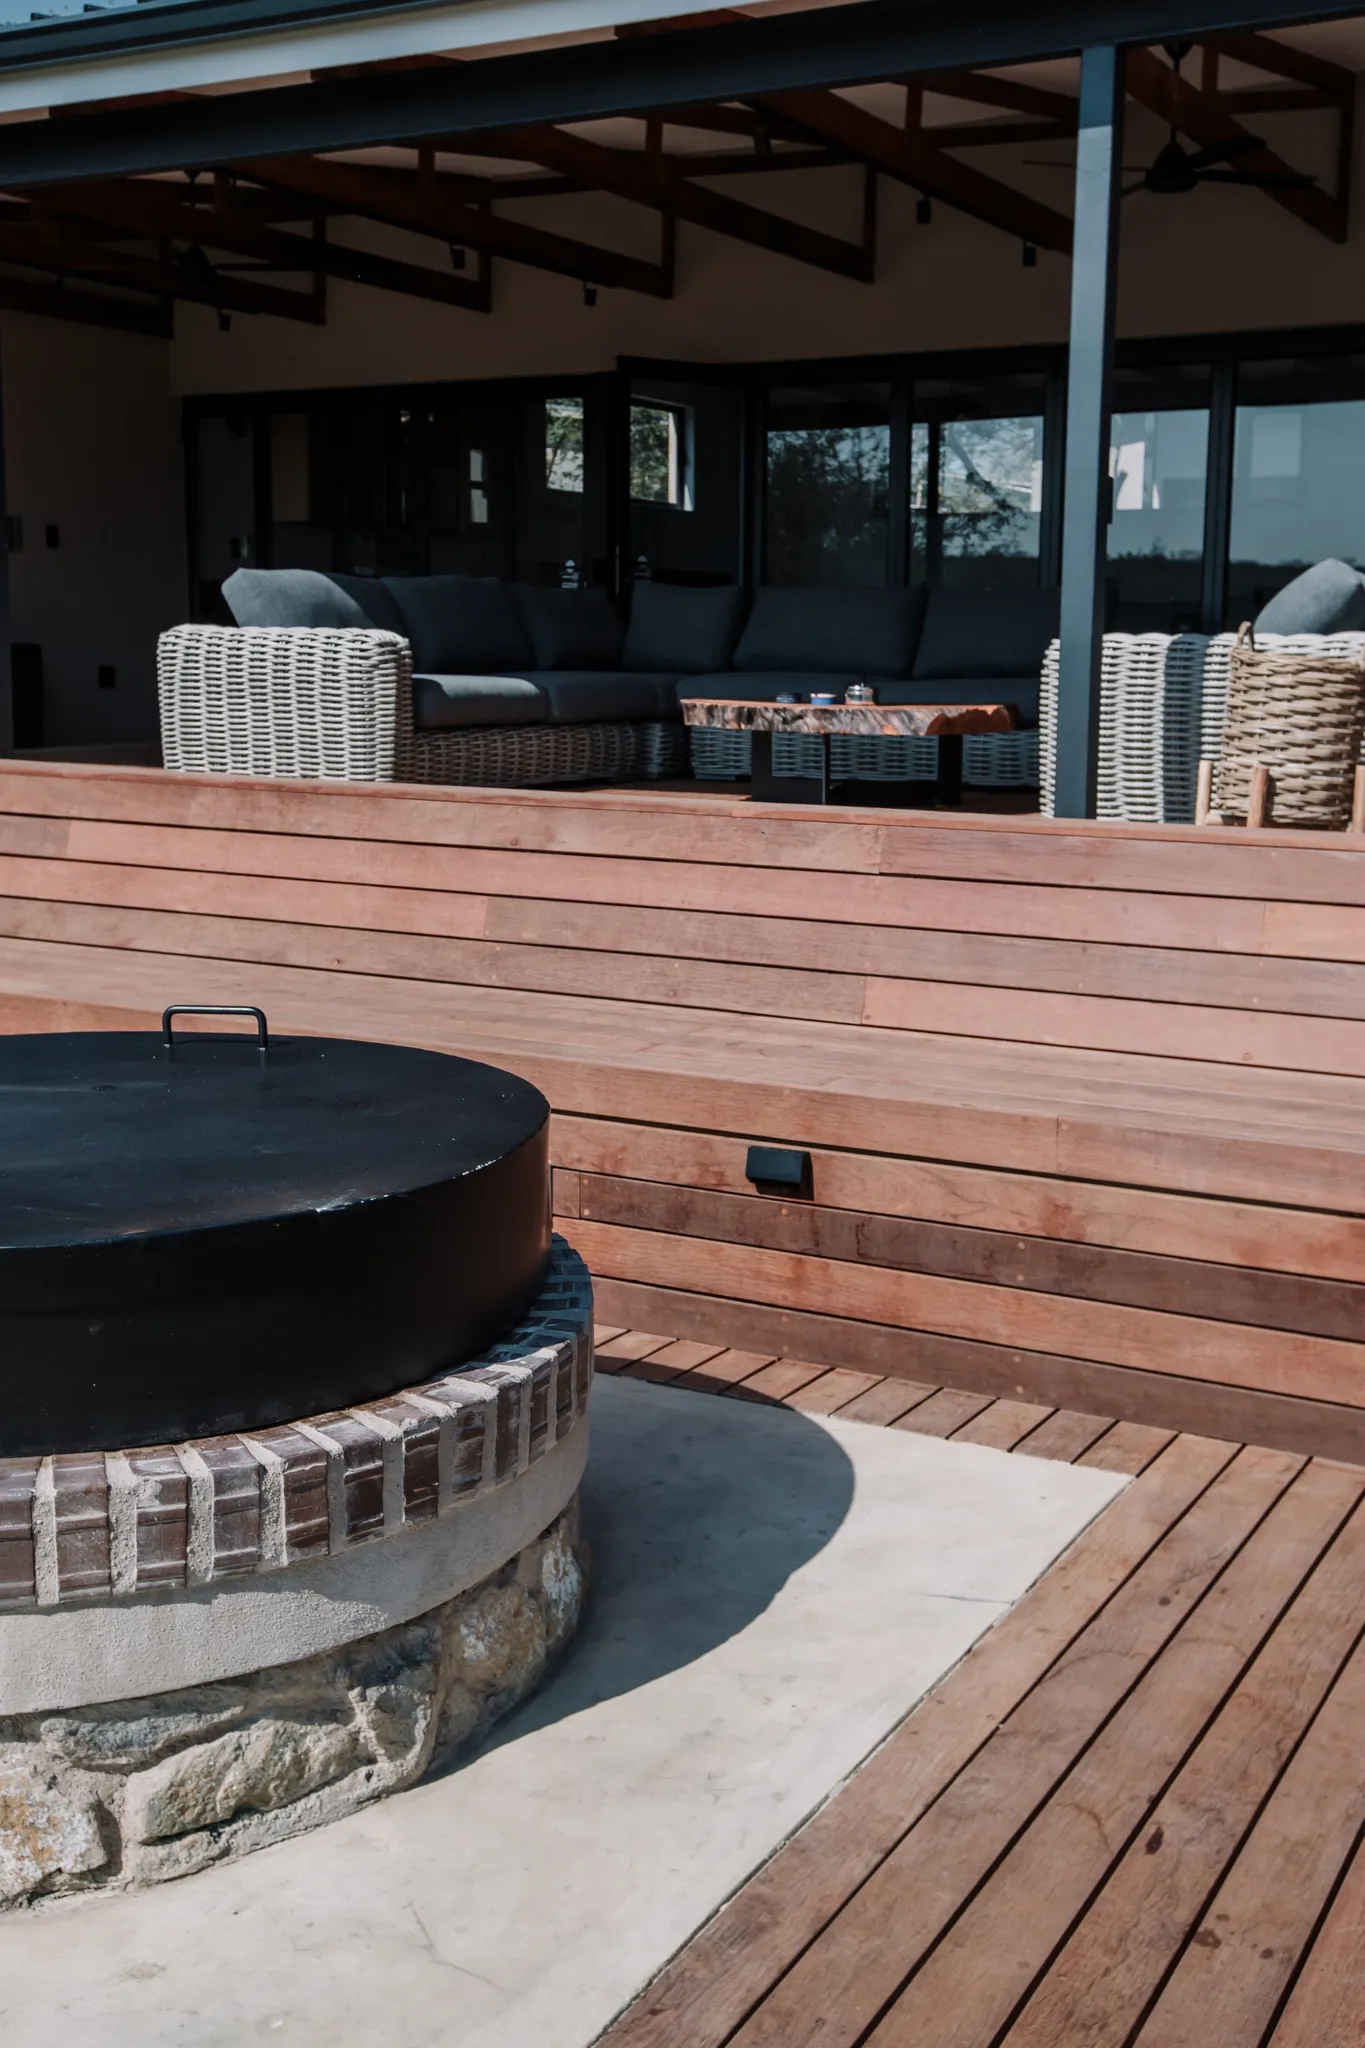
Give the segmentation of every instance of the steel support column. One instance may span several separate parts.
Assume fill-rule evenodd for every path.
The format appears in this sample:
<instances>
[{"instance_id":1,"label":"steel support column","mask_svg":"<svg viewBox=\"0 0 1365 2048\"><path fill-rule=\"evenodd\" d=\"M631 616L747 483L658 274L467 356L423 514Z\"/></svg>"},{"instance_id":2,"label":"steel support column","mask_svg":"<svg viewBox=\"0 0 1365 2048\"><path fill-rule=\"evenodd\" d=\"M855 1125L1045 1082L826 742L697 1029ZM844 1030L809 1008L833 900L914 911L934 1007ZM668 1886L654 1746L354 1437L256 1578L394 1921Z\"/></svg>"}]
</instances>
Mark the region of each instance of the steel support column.
<instances>
[{"instance_id":1,"label":"steel support column","mask_svg":"<svg viewBox=\"0 0 1365 2048\"><path fill-rule=\"evenodd\" d=\"M1100 689L1107 539L1111 510L1109 447L1123 124L1123 53L1111 45L1083 51L1075 193L1075 223L1068 372L1055 809L1058 816L1091 817L1096 807Z\"/></svg>"}]
</instances>

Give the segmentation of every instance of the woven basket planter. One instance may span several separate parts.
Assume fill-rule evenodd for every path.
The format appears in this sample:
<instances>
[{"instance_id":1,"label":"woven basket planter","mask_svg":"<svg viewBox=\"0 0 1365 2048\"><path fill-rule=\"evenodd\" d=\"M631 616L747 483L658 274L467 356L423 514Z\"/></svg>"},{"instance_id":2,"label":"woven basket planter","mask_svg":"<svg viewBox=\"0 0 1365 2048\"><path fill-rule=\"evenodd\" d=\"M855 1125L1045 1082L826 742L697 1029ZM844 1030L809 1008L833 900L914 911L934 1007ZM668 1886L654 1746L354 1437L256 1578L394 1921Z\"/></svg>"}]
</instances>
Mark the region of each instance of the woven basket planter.
<instances>
[{"instance_id":1,"label":"woven basket planter","mask_svg":"<svg viewBox=\"0 0 1365 2048\"><path fill-rule=\"evenodd\" d=\"M1271 778L1273 819L1275 823L1343 830L1351 821L1354 773L1365 736L1365 660L1256 647L1250 625L1242 625L1231 655L1228 703L1221 755L1213 776L1213 808L1225 816L1244 820L1250 812L1252 775L1257 765L1267 770Z\"/></svg>"}]
</instances>

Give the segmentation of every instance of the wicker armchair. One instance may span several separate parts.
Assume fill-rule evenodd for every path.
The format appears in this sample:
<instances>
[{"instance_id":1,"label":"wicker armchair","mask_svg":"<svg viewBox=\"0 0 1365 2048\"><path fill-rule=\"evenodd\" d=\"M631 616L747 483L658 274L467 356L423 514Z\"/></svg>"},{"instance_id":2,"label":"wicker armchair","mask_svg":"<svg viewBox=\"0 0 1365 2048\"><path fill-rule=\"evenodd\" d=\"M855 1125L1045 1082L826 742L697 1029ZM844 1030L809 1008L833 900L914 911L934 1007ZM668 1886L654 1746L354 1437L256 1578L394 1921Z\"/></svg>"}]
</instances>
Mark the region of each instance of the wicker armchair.
<instances>
[{"instance_id":1,"label":"wicker armchair","mask_svg":"<svg viewBox=\"0 0 1365 2048\"><path fill-rule=\"evenodd\" d=\"M1221 756L1234 633L1217 635L1104 635L1100 713L1098 817L1129 822L1195 822L1200 759L1216 763ZM1058 644L1054 641L1045 658L1040 699L1040 807L1045 815L1054 815ZM1358 657L1365 648L1365 633L1259 637L1258 646L1339 658Z\"/></svg>"},{"instance_id":2,"label":"wicker armchair","mask_svg":"<svg viewBox=\"0 0 1365 2048\"><path fill-rule=\"evenodd\" d=\"M224 628L186 624L162 635L158 646L158 688L164 765L170 770L309 779L418 782L511 787L660 776L680 771L686 759L684 727L658 721L525 726L422 732L413 725L411 652L407 640L383 631L294 628Z\"/></svg>"}]
</instances>

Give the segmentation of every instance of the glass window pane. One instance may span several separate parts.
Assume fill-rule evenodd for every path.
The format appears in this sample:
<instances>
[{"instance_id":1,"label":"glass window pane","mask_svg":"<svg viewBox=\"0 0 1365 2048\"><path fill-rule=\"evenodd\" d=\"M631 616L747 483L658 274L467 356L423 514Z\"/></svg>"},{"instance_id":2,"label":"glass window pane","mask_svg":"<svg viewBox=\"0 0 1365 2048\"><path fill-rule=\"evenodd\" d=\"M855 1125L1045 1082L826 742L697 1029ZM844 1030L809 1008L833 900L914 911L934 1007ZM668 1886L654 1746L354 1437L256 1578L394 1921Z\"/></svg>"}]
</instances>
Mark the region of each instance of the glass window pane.
<instances>
[{"instance_id":1,"label":"glass window pane","mask_svg":"<svg viewBox=\"0 0 1365 2048\"><path fill-rule=\"evenodd\" d=\"M1113 485L1113 514L1108 536L1109 622L1113 630L1142 633L1198 630L1201 613L1209 416L1204 407L1177 410L1116 412L1111 419L1110 473Z\"/></svg>"},{"instance_id":2,"label":"glass window pane","mask_svg":"<svg viewBox=\"0 0 1365 2048\"><path fill-rule=\"evenodd\" d=\"M925 380L916 386L910 472L912 580L926 580L932 587L985 592L1037 586L1042 534L1044 457L1043 379L1027 372L1018 376Z\"/></svg>"},{"instance_id":3,"label":"glass window pane","mask_svg":"<svg viewBox=\"0 0 1365 2048\"><path fill-rule=\"evenodd\" d=\"M636 402L630 409L630 489L634 501L663 504L682 510L690 510L690 494L687 487L688 418L684 407Z\"/></svg>"},{"instance_id":4,"label":"glass window pane","mask_svg":"<svg viewBox=\"0 0 1365 2048\"><path fill-rule=\"evenodd\" d=\"M1273 595L1304 568L1331 556L1365 569L1365 397L1239 406L1236 421L1227 618L1229 626L1254 616Z\"/></svg>"},{"instance_id":5,"label":"glass window pane","mask_svg":"<svg viewBox=\"0 0 1365 2048\"><path fill-rule=\"evenodd\" d=\"M581 494L584 487L584 400L580 397L547 399L544 406L545 483L548 490Z\"/></svg>"},{"instance_id":6,"label":"glass window pane","mask_svg":"<svg viewBox=\"0 0 1365 2048\"><path fill-rule=\"evenodd\" d=\"M766 559L764 580L771 584L801 585L818 584L879 585L887 581L889 537L890 386L868 385L775 390L771 395L767 440Z\"/></svg>"}]
</instances>

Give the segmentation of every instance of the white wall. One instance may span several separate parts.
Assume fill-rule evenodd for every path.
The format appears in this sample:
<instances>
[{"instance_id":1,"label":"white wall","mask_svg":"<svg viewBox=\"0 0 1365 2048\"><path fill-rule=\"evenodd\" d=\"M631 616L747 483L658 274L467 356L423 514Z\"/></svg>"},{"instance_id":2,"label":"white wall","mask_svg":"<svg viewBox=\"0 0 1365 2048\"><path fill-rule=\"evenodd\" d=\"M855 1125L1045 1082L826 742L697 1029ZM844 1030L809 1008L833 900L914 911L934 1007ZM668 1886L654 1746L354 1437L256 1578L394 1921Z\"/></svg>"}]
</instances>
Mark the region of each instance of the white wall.
<instances>
[{"instance_id":1,"label":"white wall","mask_svg":"<svg viewBox=\"0 0 1365 2048\"><path fill-rule=\"evenodd\" d=\"M681 224L675 297L665 302L624 290L602 290L595 310L585 309L578 281L496 263L491 317L344 285L331 286L327 328L238 316L225 336L207 308L180 308L170 374L177 391L208 392L584 371L611 367L620 352L716 361L999 345L1066 338L1070 261L1042 250L1036 269L1023 269L1019 242L937 204L931 227L914 225L914 193L883 178L878 279L870 288ZM1365 154L1356 176L1356 219L1348 245L1334 246L1261 193L1214 186L1177 198L1134 197L1123 207L1119 329L1132 336L1365 320ZM854 239L862 209L860 174L838 171L746 175L722 182L732 194ZM642 256L657 252L656 218L620 200L590 195L504 207L545 226ZM1064 146L973 150L971 162L1069 213L1072 187ZM1321 116L1279 116L1252 124L1302 168L1331 179L1332 122ZM350 223L344 237L430 263L434 244ZM1166 136L1158 123L1130 106L1126 162L1147 164Z\"/></svg>"},{"instance_id":2,"label":"white wall","mask_svg":"<svg viewBox=\"0 0 1365 2048\"><path fill-rule=\"evenodd\" d=\"M156 733L155 646L158 632L187 614L180 406L169 385L168 341L31 316L6 314L0 318L0 385L3 395L7 511L23 518L24 549L8 556L12 638L43 647L47 744L141 738ZM115 687L99 688L96 672L103 663L115 667ZM46 526L58 527L59 547L45 545Z\"/></svg>"}]
</instances>

